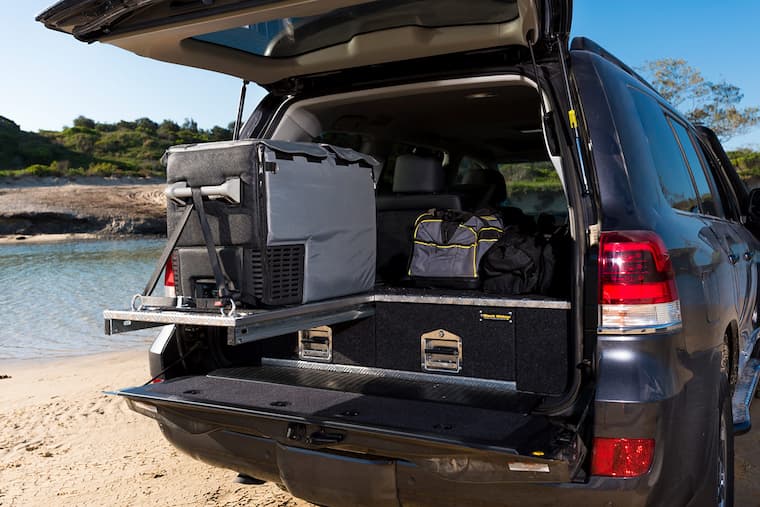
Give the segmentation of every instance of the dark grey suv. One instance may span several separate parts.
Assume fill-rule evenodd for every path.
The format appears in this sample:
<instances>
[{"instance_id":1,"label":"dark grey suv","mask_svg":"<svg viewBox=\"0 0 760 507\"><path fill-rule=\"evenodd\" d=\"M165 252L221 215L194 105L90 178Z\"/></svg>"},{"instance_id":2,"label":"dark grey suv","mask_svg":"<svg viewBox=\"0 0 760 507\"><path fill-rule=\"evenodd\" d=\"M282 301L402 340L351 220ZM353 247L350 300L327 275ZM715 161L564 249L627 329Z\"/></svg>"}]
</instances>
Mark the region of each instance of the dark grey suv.
<instances>
[{"instance_id":1,"label":"dark grey suv","mask_svg":"<svg viewBox=\"0 0 760 507\"><path fill-rule=\"evenodd\" d=\"M165 325L151 349L152 383L120 391L134 410L157 419L167 439L193 457L256 479L276 482L296 496L324 505L732 505L734 430L749 430L748 408L757 383L757 238L760 196L746 190L711 130L691 125L631 69L588 39L569 40L571 0L379 1L148 1L64 0L40 15L39 21L84 41L109 43L150 58L221 72L258 83L269 91L233 142L172 148L168 153L169 241L152 282L165 267L167 295L153 296L154 282L125 310L105 311L107 333ZM409 258L427 245L439 264L491 240L503 265L521 255L533 258L500 274L510 282L490 286L476 256L467 284L416 278ZM464 245L420 239L420 223L486 215L499 235ZM452 280L462 262L451 260Z\"/></svg>"}]
</instances>

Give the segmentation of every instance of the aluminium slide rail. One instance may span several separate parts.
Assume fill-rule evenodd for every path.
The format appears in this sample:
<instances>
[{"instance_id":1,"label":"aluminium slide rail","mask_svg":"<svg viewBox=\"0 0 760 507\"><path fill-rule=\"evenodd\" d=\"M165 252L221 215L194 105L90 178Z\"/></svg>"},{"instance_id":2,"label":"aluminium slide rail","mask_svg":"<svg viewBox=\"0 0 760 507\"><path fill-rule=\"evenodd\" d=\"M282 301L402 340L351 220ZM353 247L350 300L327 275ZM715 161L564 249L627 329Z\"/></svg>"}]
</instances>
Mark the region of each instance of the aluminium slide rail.
<instances>
[{"instance_id":1,"label":"aluminium slide rail","mask_svg":"<svg viewBox=\"0 0 760 507\"><path fill-rule=\"evenodd\" d=\"M145 307L128 310L104 310L105 334L110 335L166 325L187 325L226 328L228 345L238 345L292 332L361 319L375 315L375 302L422 303L427 304L460 305L506 308L540 308L566 310L570 308L570 303L566 301L520 298L474 297L370 293L275 309L236 309L229 313L202 311L195 309L162 307L158 308Z\"/></svg>"}]
</instances>

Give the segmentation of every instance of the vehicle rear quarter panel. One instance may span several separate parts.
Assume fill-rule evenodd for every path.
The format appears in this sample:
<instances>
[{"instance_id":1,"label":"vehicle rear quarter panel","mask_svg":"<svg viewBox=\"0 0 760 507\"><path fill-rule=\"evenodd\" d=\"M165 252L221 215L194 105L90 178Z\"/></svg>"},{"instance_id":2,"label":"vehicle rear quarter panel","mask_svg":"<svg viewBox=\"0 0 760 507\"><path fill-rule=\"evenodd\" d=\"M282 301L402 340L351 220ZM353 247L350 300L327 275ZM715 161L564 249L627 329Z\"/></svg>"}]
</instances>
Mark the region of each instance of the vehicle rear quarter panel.
<instances>
[{"instance_id":1,"label":"vehicle rear quarter panel","mask_svg":"<svg viewBox=\"0 0 760 507\"><path fill-rule=\"evenodd\" d=\"M573 56L573 70L577 80L589 133L601 209L602 231L632 229L653 230L662 238L670 253L676 277L684 325L683 342L677 345L688 353L707 350L719 346L723 338L723 333L736 319L735 290L731 283L733 275L719 240L705 217L672 209L663 196L648 139L631 96L631 88L636 88L654 98L654 94L642 84L614 65L600 57L585 51L574 51Z\"/></svg>"},{"instance_id":2,"label":"vehicle rear quarter panel","mask_svg":"<svg viewBox=\"0 0 760 507\"><path fill-rule=\"evenodd\" d=\"M724 333L737 318L734 302L737 293L731 283L733 274L708 218L672 209L663 196L647 136L631 94L631 88L636 88L667 108L646 86L607 60L587 51L572 51L572 66L588 131L601 210L601 231L633 229L653 230L662 238L671 255L681 305L683 328L675 332L633 336L598 336L596 354L597 388L595 407L594 432L595 436L656 438L656 457L649 479L656 505L685 505L695 490L693 505L711 501L713 478L706 475L714 462L720 380L721 348Z\"/></svg>"}]
</instances>

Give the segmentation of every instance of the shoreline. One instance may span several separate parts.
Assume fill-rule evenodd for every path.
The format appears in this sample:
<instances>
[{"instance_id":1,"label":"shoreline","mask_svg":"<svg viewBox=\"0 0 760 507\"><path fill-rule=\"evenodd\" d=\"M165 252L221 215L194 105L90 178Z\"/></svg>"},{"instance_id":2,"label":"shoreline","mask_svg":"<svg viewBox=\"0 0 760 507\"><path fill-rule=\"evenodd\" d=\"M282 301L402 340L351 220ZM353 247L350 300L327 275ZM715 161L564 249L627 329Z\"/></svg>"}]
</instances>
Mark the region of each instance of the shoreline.
<instances>
[{"instance_id":1,"label":"shoreline","mask_svg":"<svg viewBox=\"0 0 760 507\"><path fill-rule=\"evenodd\" d=\"M165 184L165 178L132 176L118 177L87 176L69 177L40 177L24 176L22 177L0 177L0 189L38 187L53 187L69 185L104 186L139 185Z\"/></svg>"},{"instance_id":2,"label":"shoreline","mask_svg":"<svg viewBox=\"0 0 760 507\"><path fill-rule=\"evenodd\" d=\"M61 233L59 234L42 234L20 235L0 235L0 246L7 245L38 244L47 244L71 242L96 241L115 241L137 239L165 239L165 236L157 234L120 234L82 233Z\"/></svg>"},{"instance_id":3,"label":"shoreline","mask_svg":"<svg viewBox=\"0 0 760 507\"><path fill-rule=\"evenodd\" d=\"M35 368L51 366L71 367L71 364L65 365L62 363L72 363L78 360L93 359L110 360L111 356L124 355L131 353L142 352L147 355L150 344L146 344L129 346L115 350L86 352L84 351L68 355L38 357L4 358L0 358L0 377L10 371L29 368Z\"/></svg>"}]
</instances>

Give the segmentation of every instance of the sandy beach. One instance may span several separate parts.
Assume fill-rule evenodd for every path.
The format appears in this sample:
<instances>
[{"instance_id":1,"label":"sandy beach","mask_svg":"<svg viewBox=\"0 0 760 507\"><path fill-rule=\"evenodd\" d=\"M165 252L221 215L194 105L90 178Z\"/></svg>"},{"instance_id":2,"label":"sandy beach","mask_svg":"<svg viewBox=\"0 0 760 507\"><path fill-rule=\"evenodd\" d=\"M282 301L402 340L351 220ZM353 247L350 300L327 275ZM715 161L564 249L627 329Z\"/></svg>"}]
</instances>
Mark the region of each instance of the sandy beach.
<instances>
[{"instance_id":1,"label":"sandy beach","mask_svg":"<svg viewBox=\"0 0 760 507\"><path fill-rule=\"evenodd\" d=\"M52 361L20 361L0 364L0 506L197 506L228 506L249 505L275 507L310 505L295 499L272 484L245 486L234 482L235 472L208 466L178 452L164 440L156 423L127 409L123 400L101 393L106 390L140 384L147 380L147 349Z\"/></svg>"},{"instance_id":2,"label":"sandy beach","mask_svg":"<svg viewBox=\"0 0 760 507\"><path fill-rule=\"evenodd\" d=\"M101 393L108 390L140 384L148 379L146 349L50 361L21 361L0 363L0 506L207 506L303 506L309 504L295 499L272 484L245 486L233 482L235 472L208 466L180 453L165 441L154 421L129 411L123 400ZM760 401L752 408L757 430L736 438L736 506L760 507L760 421Z\"/></svg>"}]
</instances>

